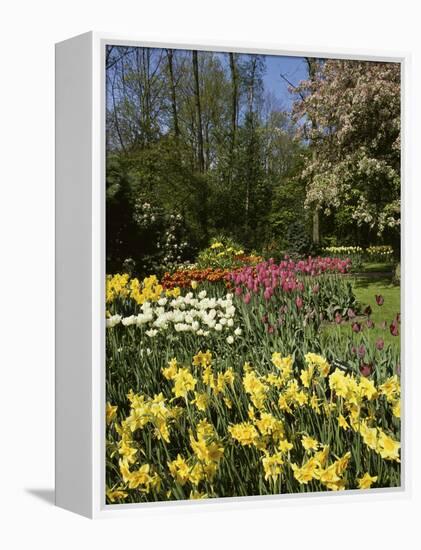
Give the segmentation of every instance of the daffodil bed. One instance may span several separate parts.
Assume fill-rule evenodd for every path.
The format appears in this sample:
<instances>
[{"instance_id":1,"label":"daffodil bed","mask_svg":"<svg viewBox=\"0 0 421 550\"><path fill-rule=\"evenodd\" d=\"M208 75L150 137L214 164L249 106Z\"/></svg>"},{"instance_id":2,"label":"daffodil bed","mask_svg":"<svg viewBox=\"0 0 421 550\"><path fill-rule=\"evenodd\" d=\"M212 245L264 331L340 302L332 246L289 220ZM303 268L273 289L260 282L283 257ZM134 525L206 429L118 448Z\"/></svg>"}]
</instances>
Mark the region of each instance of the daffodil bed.
<instances>
[{"instance_id":1,"label":"daffodil bed","mask_svg":"<svg viewBox=\"0 0 421 550\"><path fill-rule=\"evenodd\" d=\"M246 268L244 277L237 271L223 281L202 281L189 289L165 288L154 275L141 282L120 274L107 279L107 320L106 497L108 503L121 503L306 492L400 486L400 380L399 353L397 346L371 339L369 312L364 318L359 312L342 265L336 263L293 266L289 261L288 275L268 263ZM338 315L349 322L349 332L330 330L327 337L323 329L325 323L338 324ZM398 332L399 320L396 316L389 331Z\"/></svg>"}]
</instances>

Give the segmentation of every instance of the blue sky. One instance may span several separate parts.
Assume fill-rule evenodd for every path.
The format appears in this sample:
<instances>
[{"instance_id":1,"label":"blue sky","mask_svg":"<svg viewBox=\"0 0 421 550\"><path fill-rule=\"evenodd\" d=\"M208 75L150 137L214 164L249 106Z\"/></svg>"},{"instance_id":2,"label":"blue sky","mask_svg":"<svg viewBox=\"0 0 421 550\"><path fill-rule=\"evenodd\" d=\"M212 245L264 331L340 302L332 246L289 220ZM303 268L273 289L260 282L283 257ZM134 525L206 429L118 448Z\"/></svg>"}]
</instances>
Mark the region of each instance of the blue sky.
<instances>
[{"instance_id":1,"label":"blue sky","mask_svg":"<svg viewBox=\"0 0 421 550\"><path fill-rule=\"evenodd\" d=\"M265 90L271 91L281 102L283 108L289 111L291 109L293 98L288 89L288 84L280 76L281 73L294 85L307 78L307 70L304 58L300 57L284 56L265 56L266 64L266 73L264 76L264 84Z\"/></svg>"}]
</instances>

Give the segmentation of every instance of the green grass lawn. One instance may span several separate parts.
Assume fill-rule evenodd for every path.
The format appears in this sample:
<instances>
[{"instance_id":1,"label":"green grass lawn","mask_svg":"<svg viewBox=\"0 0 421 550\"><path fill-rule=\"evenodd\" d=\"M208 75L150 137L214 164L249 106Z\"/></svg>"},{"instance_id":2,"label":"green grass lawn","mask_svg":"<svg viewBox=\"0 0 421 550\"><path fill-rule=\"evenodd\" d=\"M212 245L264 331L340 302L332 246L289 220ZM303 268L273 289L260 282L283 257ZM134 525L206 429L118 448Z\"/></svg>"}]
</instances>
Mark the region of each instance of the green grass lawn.
<instances>
[{"instance_id":1,"label":"green grass lawn","mask_svg":"<svg viewBox=\"0 0 421 550\"><path fill-rule=\"evenodd\" d=\"M394 265L391 263L369 262L364 262L361 269L361 272L369 273L374 272L386 272L390 273L394 271Z\"/></svg>"},{"instance_id":2,"label":"green grass lawn","mask_svg":"<svg viewBox=\"0 0 421 550\"><path fill-rule=\"evenodd\" d=\"M386 341L395 343L400 340L390 334L389 326L392 321L400 311L400 286L392 283L391 277L383 276L373 277L364 277L362 276L354 279L353 287L356 297L363 309L369 304L372 309L371 319L375 322L375 327L372 331L372 336L376 338L381 337ZM375 294L384 296L384 305L378 306L375 299ZM384 330L379 327L383 320L387 322L387 329Z\"/></svg>"},{"instance_id":3,"label":"green grass lawn","mask_svg":"<svg viewBox=\"0 0 421 550\"><path fill-rule=\"evenodd\" d=\"M365 328L365 334L370 336L370 340L374 341L381 337L387 343L400 346L400 338L392 336L390 332L389 326L392 321L400 311L400 286L392 283L392 278L390 275L382 274L380 275L364 275L352 277L352 282L355 295L361 307L362 312L369 304L372 309L371 319L375 324L375 328L369 330ZM340 330L346 333L350 330L349 323L347 322L338 327L332 324L326 326L325 331ZM378 306L375 299L375 294L384 296L384 305ZM362 315L357 321L365 324L367 317ZM383 321L387 322L386 329L382 329L380 326Z\"/></svg>"}]
</instances>

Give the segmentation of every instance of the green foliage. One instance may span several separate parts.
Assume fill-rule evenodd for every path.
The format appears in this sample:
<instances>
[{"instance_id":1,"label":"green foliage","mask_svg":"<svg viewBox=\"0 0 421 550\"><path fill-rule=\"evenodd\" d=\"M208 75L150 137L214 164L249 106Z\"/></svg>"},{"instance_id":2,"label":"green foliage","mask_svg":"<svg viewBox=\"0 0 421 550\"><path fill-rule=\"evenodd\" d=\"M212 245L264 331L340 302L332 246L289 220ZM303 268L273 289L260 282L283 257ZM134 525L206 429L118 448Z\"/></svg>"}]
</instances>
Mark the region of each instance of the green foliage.
<instances>
[{"instance_id":1,"label":"green foliage","mask_svg":"<svg viewBox=\"0 0 421 550\"><path fill-rule=\"evenodd\" d=\"M293 255L304 256L314 254L315 248L309 234L308 229L301 219L298 218L289 225L286 235L286 240L288 244L288 252Z\"/></svg>"}]
</instances>

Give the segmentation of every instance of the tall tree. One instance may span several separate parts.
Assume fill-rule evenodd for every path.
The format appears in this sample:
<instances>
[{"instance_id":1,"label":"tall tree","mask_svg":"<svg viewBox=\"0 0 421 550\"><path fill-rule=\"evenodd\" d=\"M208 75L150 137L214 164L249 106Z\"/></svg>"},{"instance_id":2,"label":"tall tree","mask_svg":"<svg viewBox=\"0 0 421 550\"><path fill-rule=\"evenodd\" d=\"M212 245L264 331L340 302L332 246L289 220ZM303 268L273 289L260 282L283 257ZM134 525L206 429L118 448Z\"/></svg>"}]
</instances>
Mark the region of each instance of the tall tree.
<instances>
[{"instance_id":1,"label":"tall tree","mask_svg":"<svg viewBox=\"0 0 421 550\"><path fill-rule=\"evenodd\" d=\"M197 123L197 135L198 157L198 163L199 171L203 174L205 165L204 158L203 136L202 119L201 109L200 90L199 72L198 65L198 54L197 50L193 50L192 53L193 68L194 84L194 92L196 109Z\"/></svg>"},{"instance_id":2,"label":"tall tree","mask_svg":"<svg viewBox=\"0 0 421 550\"><path fill-rule=\"evenodd\" d=\"M381 237L385 232L399 236L396 230L400 223L400 67L398 63L378 63L358 61L327 60L318 65L313 79L301 83L298 90L300 94L294 106L295 119L303 121L300 127L303 135L307 134L316 153L305 162L303 176L309 183L307 190L306 205L312 208L322 208L326 213L341 214L341 219L366 231L367 238Z\"/></svg>"},{"instance_id":3,"label":"tall tree","mask_svg":"<svg viewBox=\"0 0 421 550\"><path fill-rule=\"evenodd\" d=\"M312 217L313 227L313 242L317 247L320 243L320 209L319 205L314 205L313 218ZM314 58L305 57L305 61L307 65L309 78L309 82L313 85L316 77L317 71L318 61ZM316 129L317 122L315 118L310 115L309 117L312 128ZM316 160L317 154L316 148L313 148L312 154L314 162Z\"/></svg>"},{"instance_id":4,"label":"tall tree","mask_svg":"<svg viewBox=\"0 0 421 550\"><path fill-rule=\"evenodd\" d=\"M174 130L174 134L177 140L178 140L180 133L178 120L178 116L176 96L176 87L174 75L174 64L173 59L174 55L172 49L166 49L167 56L168 68L170 89L171 99L171 104L173 119Z\"/></svg>"}]
</instances>

